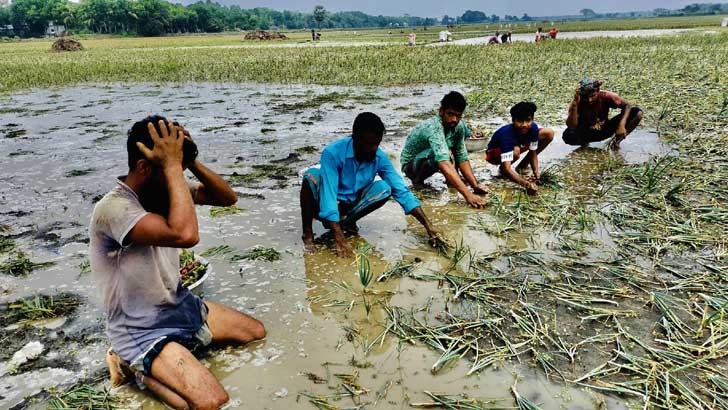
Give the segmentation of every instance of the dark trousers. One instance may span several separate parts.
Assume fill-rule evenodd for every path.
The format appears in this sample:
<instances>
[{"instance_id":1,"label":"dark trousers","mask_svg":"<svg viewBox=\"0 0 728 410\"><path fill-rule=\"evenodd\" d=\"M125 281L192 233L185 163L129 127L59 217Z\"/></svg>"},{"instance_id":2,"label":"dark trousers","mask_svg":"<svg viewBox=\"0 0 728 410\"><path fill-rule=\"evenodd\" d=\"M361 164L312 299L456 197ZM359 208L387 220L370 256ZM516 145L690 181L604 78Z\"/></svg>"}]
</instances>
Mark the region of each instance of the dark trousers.
<instances>
[{"instance_id":1,"label":"dark trousers","mask_svg":"<svg viewBox=\"0 0 728 410\"><path fill-rule=\"evenodd\" d=\"M594 142L602 141L611 137L615 134L623 115L621 112L620 114L606 121L600 130L596 130L581 126L576 129L568 128L563 133L562 137L565 143L569 145L585 145ZM627 122L632 121L637 114L642 110L638 107L632 107Z\"/></svg>"}]
</instances>

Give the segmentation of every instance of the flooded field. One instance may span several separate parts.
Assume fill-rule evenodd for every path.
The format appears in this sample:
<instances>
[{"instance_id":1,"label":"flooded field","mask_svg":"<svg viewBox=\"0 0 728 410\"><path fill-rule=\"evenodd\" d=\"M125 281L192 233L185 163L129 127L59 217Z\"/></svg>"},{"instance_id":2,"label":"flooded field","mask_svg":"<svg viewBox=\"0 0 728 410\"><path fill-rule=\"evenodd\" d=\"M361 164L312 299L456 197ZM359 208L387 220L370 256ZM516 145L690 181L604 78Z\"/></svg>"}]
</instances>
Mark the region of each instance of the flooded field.
<instances>
[{"instance_id":1,"label":"flooded field","mask_svg":"<svg viewBox=\"0 0 728 410\"><path fill-rule=\"evenodd\" d=\"M594 31L566 31L558 33L557 39L577 39L600 38L617 38L640 37L649 37L685 34L691 32L700 32L706 30L688 29L649 29L645 30L616 30ZM487 44L491 35L484 37L479 37L457 40L446 43L436 43L436 45L468 45ZM534 42L535 36L535 29L533 33L517 33L512 35L512 41L527 42ZM544 25L544 35L551 29L548 25Z\"/></svg>"},{"instance_id":2,"label":"flooded field","mask_svg":"<svg viewBox=\"0 0 728 410\"><path fill-rule=\"evenodd\" d=\"M369 257L375 278L400 262L413 263L413 273L370 284L372 311L366 316L355 262L336 258L320 224L314 224L320 251L312 256L303 253L298 196L302 171L317 163L321 149L330 142L347 135L356 114L364 110L380 114L388 129L382 148L396 160L411 126L435 113L439 99L451 86L415 86L401 88L326 87L196 83L179 85L117 84L34 91L0 99L0 134L4 157L0 167L0 229L36 263L52 262L25 276L0 275L0 303L38 294L78 296L81 304L59 321L36 323L35 327L5 328L0 335L0 408L10 408L42 390L105 374L104 352L107 347L94 279L87 266L87 225L95 202L113 186L115 177L126 173L125 131L133 122L153 113L165 114L189 128L200 149L200 160L231 180L239 197L240 214L212 217L209 207L198 207L201 235L198 252L218 247L209 258L215 273L205 284L205 297L251 314L267 325L267 340L247 346L212 351L203 358L231 395L230 408L271 409L308 408L321 401L343 408L403 409L434 402L426 391L491 400L494 408L513 408L512 386L518 379L517 392L546 409L627 409L627 397L600 392L561 380L585 374L602 362L587 349L574 364L567 378L550 376L523 352L522 357L498 360L469 376L473 359L442 360L443 352L426 346L424 338L398 336L391 325L392 309L417 312L434 321L474 308L450 293L451 284L425 279L431 272L452 271L452 258L442 256L427 246L423 229L393 202L361 221L356 243L372 245ZM473 211L437 176L428 187L416 192L434 223L454 244L460 240L479 256L508 252L551 253L556 233L547 228L530 231L522 226L507 234L482 227L497 221L493 210ZM599 190L598 170L616 163L639 164L672 151L654 133L640 129L630 136L617 154L604 149L604 143L576 150L560 141L561 123L554 123L558 137L542 156L541 167L562 166L564 183L588 196ZM523 201L516 186L496 177L496 168L485 163L482 153L472 153L471 158L478 178L489 182L495 198L510 204ZM118 390L126 408L162 409L163 405L127 386ZM279 262L237 260L236 256L256 246L274 248L282 254ZM595 226L584 235L595 249L611 246L607 226ZM467 119L483 129L493 129L504 119L465 114ZM323 397L340 391L342 384L360 389L353 397ZM654 316L624 319L635 328ZM581 332L590 326L577 323L570 331ZM630 308L641 308L627 299L623 302ZM547 188L542 196L552 198Z\"/></svg>"}]
</instances>

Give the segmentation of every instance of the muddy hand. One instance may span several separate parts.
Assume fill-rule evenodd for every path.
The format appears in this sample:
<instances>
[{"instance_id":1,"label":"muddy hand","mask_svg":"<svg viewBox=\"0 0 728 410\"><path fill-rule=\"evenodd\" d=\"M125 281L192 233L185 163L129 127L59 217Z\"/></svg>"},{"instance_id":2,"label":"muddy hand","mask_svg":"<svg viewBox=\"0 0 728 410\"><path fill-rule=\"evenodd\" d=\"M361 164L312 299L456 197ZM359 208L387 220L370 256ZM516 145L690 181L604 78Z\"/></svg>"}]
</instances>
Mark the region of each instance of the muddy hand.
<instances>
[{"instance_id":1,"label":"muddy hand","mask_svg":"<svg viewBox=\"0 0 728 410\"><path fill-rule=\"evenodd\" d=\"M467 203L472 207L477 209L481 209L486 207L486 201L482 198L476 195L472 194L470 196L466 198Z\"/></svg>"},{"instance_id":2,"label":"muddy hand","mask_svg":"<svg viewBox=\"0 0 728 410\"><path fill-rule=\"evenodd\" d=\"M536 184L532 182L529 182L526 186L526 188L528 195L536 195L538 192L538 188Z\"/></svg>"},{"instance_id":3,"label":"muddy hand","mask_svg":"<svg viewBox=\"0 0 728 410\"><path fill-rule=\"evenodd\" d=\"M473 191L474 193L479 195L483 195L488 193L488 189L484 186L479 184L473 187Z\"/></svg>"},{"instance_id":4,"label":"muddy hand","mask_svg":"<svg viewBox=\"0 0 728 410\"><path fill-rule=\"evenodd\" d=\"M159 126L162 135L160 136L154 126L151 122L147 123L147 127L154 144L152 151L140 142L137 142L137 146L146 159L155 165L162 167L173 165L180 165L182 162L183 152L182 147L184 139L182 131L177 127L171 123L166 123L160 119Z\"/></svg>"},{"instance_id":5,"label":"muddy hand","mask_svg":"<svg viewBox=\"0 0 728 410\"><path fill-rule=\"evenodd\" d=\"M351 247L346 241L341 241L343 242L337 242L336 245L336 252L339 257L348 259L353 257L354 255L353 249Z\"/></svg>"}]
</instances>

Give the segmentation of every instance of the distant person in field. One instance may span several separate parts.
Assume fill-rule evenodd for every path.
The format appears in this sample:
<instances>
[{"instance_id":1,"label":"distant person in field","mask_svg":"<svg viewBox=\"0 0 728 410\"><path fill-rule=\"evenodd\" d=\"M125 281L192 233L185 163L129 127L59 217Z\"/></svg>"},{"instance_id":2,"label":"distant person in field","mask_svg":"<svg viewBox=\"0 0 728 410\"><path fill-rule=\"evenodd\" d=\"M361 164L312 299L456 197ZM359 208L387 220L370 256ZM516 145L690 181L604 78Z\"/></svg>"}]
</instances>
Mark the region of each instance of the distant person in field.
<instances>
[{"instance_id":1,"label":"distant person in field","mask_svg":"<svg viewBox=\"0 0 728 410\"><path fill-rule=\"evenodd\" d=\"M508 33L503 33L500 38L502 44L511 43L512 41L512 32L510 31L506 32Z\"/></svg>"},{"instance_id":2,"label":"distant person in field","mask_svg":"<svg viewBox=\"0 0 728 410\"><path fill-rule=\"evenodd\" d=\"M211 344L243 344L266 337L265 327L258 320L238 311L196 296L180 283L180 249L193 247L199 242L198 222L194 204L225 206L233 205L237 200L236 194L222 178L197 160L197 149L188 131L158 115L136 122L128 132L127 146L129 171L126 175L117 179L115 187L95 205L89 228L90 243L89 247L90 261L106 313L107 331L112 346L106 358L114 386L121 384L131 377L174 409L217 409L228 401L228 394L218 380L192 353ZM188 182L183 174L185 169L191 171L200 183Z\"/></svg>"},{"instance_id":3,"label":"distant person in field","mask_svg":"<svg viewBox=\"0 0 728 410\"><path fill-rule=\"evenodd\" d=\"M556 27L552 27L548 34L551 39L556 39L559 31Z\"/></svg>"},{"instance_id":4,"label":"distant person in field","mask_svg":"<svg viewBox=\"0 0 728 410\"><path fill-rule=\"evenodd\" d=\"M311 29L312 42L316 40L316 36L315 29Z\"/></svg>"},{"instance_id":5,"label":"distant person in field","mask_svg":"<svg viewBox=\"0 0 728 410\"><path fill-rule=\"evenodd\" d=\"M345 238L344 231L358 232L357 221L383 206L391 197L400 204L406 214L415 217L424 227L430 239L430 244L434 246L439 239L439 235L422 209L420 203L406 186L402 177L395 169L386 153L379 148L385 131L384 125L378 116L368 111L357 115L353 125L352 135L338 140L328 145L321 154L320 168L311 168L304 173L300 197L303 233L302 239L308 253L315 251L314 236L312 227L313 219L319 220L333 232L337 254L341 257L353 257L353 250ZM382 179L374 181L377 176Z\"/></svg>"},{"instance_id":6,"label":"distant person in field","mask_svg":"<svg viewBox=\"0 0 728 410\"><path fill-rule=\"evenodd\" d=\"M543 28L541 27L540 26L537 30L535 38L535 42L539 42L545 39L545 35L543 32Z\"/></svg>"},{"instance_id":7,"label":"distant person in field","mask_svg":"<svg viewBox=\"0 0 728 410\"><path fill-rule=\"evenodd\" d=\"M412 32L408 34L408 45L411 46L415 46L416 44L416 33Z\"/></svg>"},{"instance_id":8,"label":"distant person in field","mask_svg":"<svg viewBox=\"0 0 728 410\"><path fill-rule=\"evenodd\" d=\"M489 38L488 43L489 44L501 44L501 41L500 34L497 30L494 35Z\"/></svg>"},{"instance_id":9,"label":"distant person in field","mask_svg":"<svg viewBox=\"0 0 728 410\"><path fill-rule=\"evenodd\" d=\"M478 195L487 194L487 189L478 182L473 173L464 141L471 136L470 128L462 119L467 103L462 94L452 91L443 98L437 115L416 125L407 137L400 159L403 173L416 185L421 185L428 178L438 172L443 174L448 184L458 190L469 205L475 208L484 208L486 204L485 200ZM468 184L472 187L472 191L468 188Z\"/></svg>"},{"instance_id":10,"label":"distant person in field","mask_svg":"<svg viewBox=\"0 0 728 410\"><path fill-rule=\"evenodd\" d=\"M512 123L503 126L496 131L489 142L486 154L486 158L489 163L500 166L500 173L526 188L529 194L535 194L538 190L537 186L540 182L540 174L538 156L552 141L554 137L554 131L549 128L542 128L533 121L537 107L533 102L520 102L510 109ZM518 175L530 165L534 175L528 178L524 178ZM520 158L521 160L514 172L513 166Z\"/></svg>"},{"instance_id":11,"label":"distant person in field","mask_svg":"<svg viewBox=\"0 0 728 410\"><path fill-rule=\"evenodd\" d=\"M615 93L601 90L602 81L586 78L580 82L573 99L568 108L568 117L566 121L567 128L563 134L563 139L566 144L573 145L586 145L590 143L604 140L614 136L612 148L618 148L620 143L640 124L643 114L641 109L625 100ZM609 119L610 109L620 109L621 113Z\"/></svg>"}]
</instances>

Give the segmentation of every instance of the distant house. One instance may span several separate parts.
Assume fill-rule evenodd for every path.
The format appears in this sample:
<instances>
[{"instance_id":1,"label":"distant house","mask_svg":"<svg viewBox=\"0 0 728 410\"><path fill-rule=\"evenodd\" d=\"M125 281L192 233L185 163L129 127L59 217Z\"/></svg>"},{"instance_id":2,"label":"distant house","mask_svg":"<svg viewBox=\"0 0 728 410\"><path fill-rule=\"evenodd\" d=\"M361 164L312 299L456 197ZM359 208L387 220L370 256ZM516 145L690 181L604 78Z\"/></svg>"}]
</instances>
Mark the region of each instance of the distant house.
<instances>
[{"instance_id":1,"label":"distant house","mask_svg":"<svg viewBox=\"0 0 728 410\"><path fill-rule=\"evenodd\" d=\"M0 36L4 37L8 37L13 36L15 34L13 25L0 25Z\"/></svg>"},{"instance_id":2,"label":"distant house","mask_svg":"<svg viewBox=\"0 0 728 410\"><path fill-rule=\"evenodd\" d=\"M46 31L46 36L51 37L59 37L63 36L66 32L66 29L64 25L56 25L54 21L49 21L48 24Z\"/></svg>"}]
</instances>

